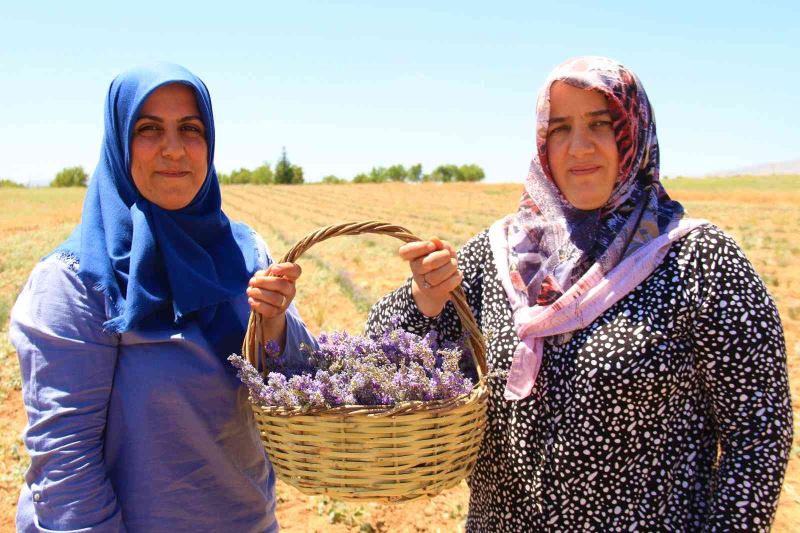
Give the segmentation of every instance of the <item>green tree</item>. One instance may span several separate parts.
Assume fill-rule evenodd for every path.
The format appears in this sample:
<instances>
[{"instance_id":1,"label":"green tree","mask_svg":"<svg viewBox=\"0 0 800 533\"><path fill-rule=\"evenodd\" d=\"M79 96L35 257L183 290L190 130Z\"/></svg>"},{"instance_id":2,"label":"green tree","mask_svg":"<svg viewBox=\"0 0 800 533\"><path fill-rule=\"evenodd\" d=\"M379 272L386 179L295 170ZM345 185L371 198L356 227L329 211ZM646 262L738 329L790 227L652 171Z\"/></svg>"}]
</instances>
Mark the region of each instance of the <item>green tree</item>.
<instances>
[{"instance_id":1,"label":"green tree","mask_svg":"<svg viewBox=\"0 0 800 533\"><path fill-rule=\"evenodd\" d=\"M85 187L87 183L88 175L81 166L65 168L59 172L50 184L51 187L72 187L74 186Z\"/></svg>"},{"instance_id":2,"label":"green tree","mask_svg":"<svg viewBox=\"0 0 800 533\"><path fill-rule=\"evenodd\" d=\"M460 169L454 165L449 164L447 165L440 165L431 173L430 178L431 181L449 182L456 181L462 181L461 178Z\"/></svg>"},{"instance_id":3,"label":"green tree","mask_svg":"<svg viewBox=\"0 0 800 533\"><path fill-rule=\"evenodd\" d=\"M407 172L407 177L408 181L413 182L418 182L422 181L423 176L422 171L422 166L420 163L410 166Z\"/></svg>"},{"instance_id":4,"label":"green tree","mask_svg":"<svg viewBox=\"0 0 800 533\"><path fill-rule=\"evenodd\" d=\"M387 169L384 167L373 167L370 172L369 177L369 183L385 183L388 179Z\"/></svg>"},{"instance_id":5,"label":"green tree","mask_svg":"<svg viewBox=\"0 0 800 533\"><path fill-rule=\"evenodd\" d=\"M302 168L296 165L292 165L288 159L285 146L282 151L282 155L275 168L273 179L276 184L296 184L304 182Z\"/></svg>"},{"instance_id":6,"label":"green tree","mask_svg":"<svg viewBox=\"0 0 800 533\"><path fill-rule=\"evenodd\" d=\"M0 179L0 188L24 188L25 186L12 180L8 179Z\"/></svg>"},{"instance_id":7,"label":"green tree","mask_svg":"<svg viewBox=\"0 0 800 533\"><path fill-rule=\"evenodd\" d=\"M302 167L295 165L291 165L292 173L292 179L291 184L304 184L304 175Z\"/></svg>"},{"instance_id":8,"label":"green tree","mask_svg":"<svg viewBox=\"0 0 800 533\"><path fill-rule=\"evenodd\" d=\"M221 172L217 172L217 174L218 180L221 185L226 185L231 183L231 181L230 174L228 174Z\"/></svg>"},{"instance_id":9,"label":"green tree","mask_svg":"<svg viewBox=\"0 0 800 533\"><path fill-rule=\"evenodd\" d=\"M459 168L460 179L458 181L473 182L482 181L485 177L485 173L483 169L479 166L474 164L467 164L460 167Z\"/></svg>"},{"instance_id":10,"label":"green tree","mask_svg":"<svg viewBox=\"0 0 800 533\"><path fill-rule=\"evenodd\" d=\"M385 174L389 181L398 182L402 182L406 180L407 176L407 172L404 166L400 164L390 166L387 170L386 168Z\"/></svg>"},{"instance_id":11,"label":"green tree","mask_svg":"<svg viewBox=\"0 0 800 533\"><path fill-rule=\"evenodd\" d=\"M327 175L322 178L322 183L331 184L342 184L347 183L347 180L338 177L334 175Z\"/></svg>"},{"instance_id":12,"label":"green tree","mask_svg":"<svg viewBox=\"0 0 800 533\"><path fill-rule=\"evenodd\" d=\"M248 169L243 167L239 169L232 171L230 175L230 183L235 184L246 184L252 182L252 172Z\"/></svg>"},{"instance_id":13,"label":"green tree","mask_svg":"<svg viewBox=\"0 0 800 533\"><path fill-rule=\"evenodd\" d=\"M352 179L353 183L370 183L370 176L364 173L359 173Z\"/></svg>"},{"instance_id":14,"label":"green tree","mask_svg":"<svg viewBox=\"0 0 800 533\"><path fill-rule=\"evenodd\" d=\"M273 183L273 173L268 163L265 163L253 170L251 174L251 183L264 185Z\"/></svg>"}]
</instances>

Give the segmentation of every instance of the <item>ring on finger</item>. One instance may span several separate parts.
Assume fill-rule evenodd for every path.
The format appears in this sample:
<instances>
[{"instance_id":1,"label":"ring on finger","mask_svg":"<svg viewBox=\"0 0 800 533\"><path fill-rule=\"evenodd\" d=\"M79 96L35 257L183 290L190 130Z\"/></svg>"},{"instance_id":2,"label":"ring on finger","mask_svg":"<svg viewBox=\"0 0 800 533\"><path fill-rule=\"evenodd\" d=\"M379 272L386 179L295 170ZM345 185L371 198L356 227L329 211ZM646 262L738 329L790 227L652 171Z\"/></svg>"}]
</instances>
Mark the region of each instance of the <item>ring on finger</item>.
<instances>
[{"instance_id":1,"label":"ring on finger","mask_svg":"<svg viewBox=\"0 0 800 533\"><path fill-rule=\"evenodd\" d=\"M284 304L285 305L287 300L285 295L282 295L282 300L280 306L278 307L283 308L284 308Z\"/></svg>"},{"instance_id":2,"label":"ring on finger","mask_svg":"<svg viewBox=\"0 0 800 533\"><path fill-rule=\"evenodd\" d=\"M423 274L423 288L428 289L430 289L432 286L428 281L425 274L424 276Z\"/></svg>"}]
</instances>

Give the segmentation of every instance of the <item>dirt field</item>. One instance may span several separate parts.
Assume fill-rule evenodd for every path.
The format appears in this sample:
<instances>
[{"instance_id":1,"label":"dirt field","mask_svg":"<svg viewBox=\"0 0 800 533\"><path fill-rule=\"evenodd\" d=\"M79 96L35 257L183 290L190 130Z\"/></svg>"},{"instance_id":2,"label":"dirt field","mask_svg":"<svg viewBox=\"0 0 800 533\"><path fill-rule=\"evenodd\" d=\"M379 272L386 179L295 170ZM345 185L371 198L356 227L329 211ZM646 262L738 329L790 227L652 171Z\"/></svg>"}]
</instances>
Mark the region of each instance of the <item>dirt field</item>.
<instances>
[{"instance_id":1,"label":"dirt field","mask_svg":"<svg viewBox=\"0 0 800 533\"><path fill-rule=\"evenodd\" d=\"M499 217L515 209L521 185L434 184L414 185L382 185L230 186L223 189L225 208L230 217L249 223L262 234L278 258L303 235L316 228L341 221L375 219L404 225L422 237L435 236L460 244ZM796 266L800 260L800 177L779 179L682 182L666 182L672 196L682 201L690 215L709 219L733 235L746 252L777 301L785 329L792 393L795 400L800 392L800 271ZM0 189L0 464L0 531L12 531L16 499L28 460L19 435L25 423L16 356L7 339L7 317L17 293L36 261L65 238L79 219L83 190L28 190ZM369 307L379 296L397 286L406 276L405 266L395 255L398 243L386 237L366 236L334 239L314 248L299 261L304 269L297 300L298 308L313 331L343 329L360 332ZM392 506L376 505L351 505L321 497L306 497L281 482L278 487L278 513L284 532L332 531L391 532L414 531L462 531L469 492L464 484L433 499ZM800 516L800 422L795 401L795 441L773 531L796 531Z\"/></svg>"}]
</instances>

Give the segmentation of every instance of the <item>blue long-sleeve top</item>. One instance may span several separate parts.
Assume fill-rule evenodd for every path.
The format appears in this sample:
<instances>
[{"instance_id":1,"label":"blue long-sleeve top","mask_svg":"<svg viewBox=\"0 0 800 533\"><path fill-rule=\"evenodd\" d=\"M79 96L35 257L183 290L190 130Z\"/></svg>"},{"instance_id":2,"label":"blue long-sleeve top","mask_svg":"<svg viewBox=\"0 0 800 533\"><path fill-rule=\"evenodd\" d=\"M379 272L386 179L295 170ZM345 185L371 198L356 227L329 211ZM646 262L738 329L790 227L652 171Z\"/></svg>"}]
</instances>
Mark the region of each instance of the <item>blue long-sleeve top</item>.
<instances>
[{"instance_id":1,"label":"blue long-sleeve top","mask_svg":"<svg viewBox=\"0 0 800 533\"><path fill-rule=\"evenodd\" d=\"M17 509L17 529L21 532L71 531L90 532L226 531L247 532L276 531L274 474L259 439L245 390L227 361L214 354L196 324L168 325L157 331L108 334L102 327L110 312L102 293L84 285L77 275L77 263L56 253L37 264L12 311L10 337L18 353L22 377L23 399L29 420L23 436L31 459ZM298 345L315 342L292 305L287 313L287 349L290 357L299 357ZM234 302L245 325L250 311L245 293ZM272 263L266 247L259 237L259 269Z\"/></svg>"}]
</instances>

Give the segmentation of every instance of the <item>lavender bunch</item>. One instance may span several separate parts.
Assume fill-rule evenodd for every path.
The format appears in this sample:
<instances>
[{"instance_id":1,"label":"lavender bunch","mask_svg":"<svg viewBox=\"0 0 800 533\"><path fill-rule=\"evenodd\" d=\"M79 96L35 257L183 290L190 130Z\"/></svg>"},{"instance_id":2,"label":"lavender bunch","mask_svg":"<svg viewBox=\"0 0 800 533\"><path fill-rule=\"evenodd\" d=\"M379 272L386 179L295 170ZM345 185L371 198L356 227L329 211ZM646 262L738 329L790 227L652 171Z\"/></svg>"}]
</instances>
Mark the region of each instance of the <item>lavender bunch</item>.
<instances>
[{"instance_id":1,"label":"lavender bunch","mask_svg":"<svg viewBox=\"0 0 800 533\"><path fill-rule=\"evenodd\" d=\"M389 406L406 401L426 401L446 399L469 393L474 383L461 372L460 367L465 349L460 343L438 343L436 331L421 337L400 329L394 321L392 329L379 336L367 337L338 332L319 335L317 348L302 344L301 350L306 359L306 367L289 371L275 351L266 350L268 371L265 380L249 362L234 354L228 358L238 370L238 376L248 388L252 400L260 405L291 407L335 407L344 405Z\"/></svg>"}]
</instances>

